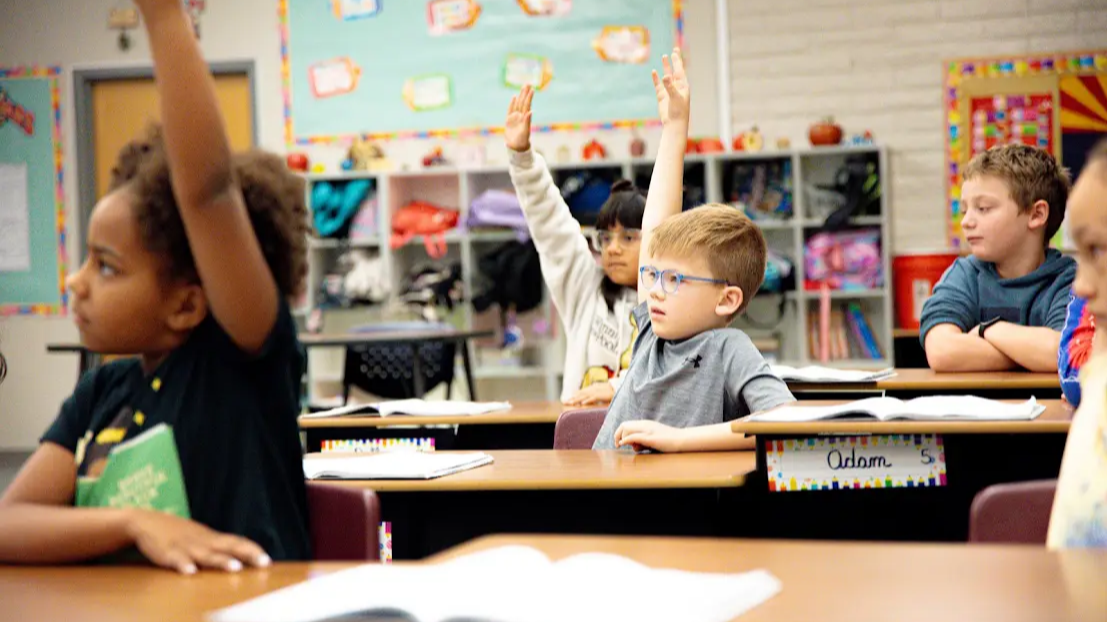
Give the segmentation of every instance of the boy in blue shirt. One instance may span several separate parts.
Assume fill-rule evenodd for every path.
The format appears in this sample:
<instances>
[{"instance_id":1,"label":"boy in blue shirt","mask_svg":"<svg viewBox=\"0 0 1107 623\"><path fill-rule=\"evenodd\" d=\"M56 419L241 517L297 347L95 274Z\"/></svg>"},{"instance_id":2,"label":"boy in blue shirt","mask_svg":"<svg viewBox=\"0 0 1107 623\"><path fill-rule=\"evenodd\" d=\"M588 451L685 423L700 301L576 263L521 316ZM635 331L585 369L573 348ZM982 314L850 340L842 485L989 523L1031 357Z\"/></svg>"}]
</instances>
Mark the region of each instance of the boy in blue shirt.
<instances>
[{"instance_id":1,"label":"boy in blue shirt","mask_svg":"<svg viewBox=\"0 0 1107 623\"><path fill-rule=\"evenodd\" d=\"M923 307L920 335L931 368L938 371L994 371L1020 368L1041 372L1056 372L1058 350L1076 262L1047 245L1062 224L1070 185L1068 175L1048 152L1022 145L1007 145L976 155L965 169L961 198L965 213L961 226L973 256L957 260L944 275Z\"/></svg>"}]
</instances>

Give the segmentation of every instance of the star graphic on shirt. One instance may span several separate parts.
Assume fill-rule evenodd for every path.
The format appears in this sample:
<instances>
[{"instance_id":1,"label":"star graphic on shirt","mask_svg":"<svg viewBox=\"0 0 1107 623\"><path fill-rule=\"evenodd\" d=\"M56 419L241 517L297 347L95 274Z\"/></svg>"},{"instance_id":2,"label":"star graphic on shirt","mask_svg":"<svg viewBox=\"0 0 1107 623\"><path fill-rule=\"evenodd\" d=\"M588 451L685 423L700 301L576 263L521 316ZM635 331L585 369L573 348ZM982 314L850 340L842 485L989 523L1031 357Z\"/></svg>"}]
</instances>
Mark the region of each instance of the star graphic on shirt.
<instances>
[{"instance_id":1,"label":"star graphic on shirt","mask_svg":"<svg viewBox=\"0 0 1107 623\"><path fill-rule=\"evenodd\" d=\"M689 357L685 359L685 363L691 363L694 368L699 368L702 360L702 355L697 355L694 357Z\"/></svg>"}]
</instances>

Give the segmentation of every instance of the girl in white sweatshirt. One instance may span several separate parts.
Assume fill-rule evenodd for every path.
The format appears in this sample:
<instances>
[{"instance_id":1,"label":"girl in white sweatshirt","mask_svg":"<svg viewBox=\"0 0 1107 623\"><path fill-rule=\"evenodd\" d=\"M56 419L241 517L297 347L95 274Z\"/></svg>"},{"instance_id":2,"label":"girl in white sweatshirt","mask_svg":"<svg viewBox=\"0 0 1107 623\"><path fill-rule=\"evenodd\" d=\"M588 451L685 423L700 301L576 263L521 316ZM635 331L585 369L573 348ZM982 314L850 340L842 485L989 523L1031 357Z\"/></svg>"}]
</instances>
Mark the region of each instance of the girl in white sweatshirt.
<instances>
[{"instance_id":1,"label":"girl in white sweatshirt","mask_svg":"<svg viewBox=\"0 0 1107 623\"><path fill-rule=\"evenodd\" d=\"M630 361L632 344L637 332L631 312L637 303L638 264L641 224L646 197L628 181L617 182L598 215L594 245L601 253L602 267L598 265L578 222L573 218L542 157L531 150L529 138L533 89L526 85L511 101L505 126L505 141L509 149L511 178L540 258L543 277L565 328L567 345L561 400L570 407L609 403Z\"/></svg>"}]
</instances>

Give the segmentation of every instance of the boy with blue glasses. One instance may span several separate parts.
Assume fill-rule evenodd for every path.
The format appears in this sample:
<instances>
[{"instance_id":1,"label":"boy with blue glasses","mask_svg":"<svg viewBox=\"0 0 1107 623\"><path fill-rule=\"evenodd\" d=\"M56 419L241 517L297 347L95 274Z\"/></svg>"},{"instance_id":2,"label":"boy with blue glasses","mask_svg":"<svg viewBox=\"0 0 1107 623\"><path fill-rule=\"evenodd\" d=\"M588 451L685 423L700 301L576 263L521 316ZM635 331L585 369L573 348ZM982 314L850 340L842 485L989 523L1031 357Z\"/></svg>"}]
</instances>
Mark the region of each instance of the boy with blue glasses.
<instances>
[{"instance_id":1,"label":"boy with blue glasses","mask_svg":"<svg viewBox=\"0 0 1107 623\"><path fill-rule=\"evenodd\" d=\"M638 305L633 312L639 328L632 360L594 444L594 450L626 445L669 451L738 449L753 447L750 439L730 432L727 422L749 413L771 409L794 400L786 385L775 376L746 333L726 327L744 310L764 279L767 251L765 239L755 224L738 210L724 205L707 205L681 213L681 197L684 151L687 138L689 91L679 51L674 51L671 65L668 57L663 57L664 78L653 75L663 130L643 217L639 262Z\"/></svg>"}]
</instances>

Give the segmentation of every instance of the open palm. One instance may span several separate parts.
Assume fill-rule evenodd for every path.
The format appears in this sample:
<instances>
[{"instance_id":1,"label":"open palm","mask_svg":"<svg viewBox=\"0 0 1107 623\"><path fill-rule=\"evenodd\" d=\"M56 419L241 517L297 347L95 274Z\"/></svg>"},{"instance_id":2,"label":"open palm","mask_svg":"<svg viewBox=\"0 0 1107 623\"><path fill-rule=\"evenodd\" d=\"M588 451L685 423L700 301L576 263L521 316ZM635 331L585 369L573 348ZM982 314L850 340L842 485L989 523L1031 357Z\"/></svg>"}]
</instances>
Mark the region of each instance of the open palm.
<instances>
[{"instance_id":1,"label":"open palm","mask_svg":"<svg viewBox=\"0 0 1107 623\"><path fill-rule=\"evenodd\" d=\"M529 140L530 134L531 108L534 92L533 87L528 84L523 87L517 95L512 98L505 123L505 144L512 150L522 152L528 150L530 146Z\"/></svg>"},{"instance_id":2,"label":"open palm","mask_svg":"<svg viewBox=\"0 0 1107 623\"><path fill-rule=\"evenodd\" d=\"M662 56L663 75L660 79L655 69L652 73L652 77L658 101L659 116L663 123L678 121L687 121L689 117L690 90L682 58L679 49L674 48L671 58L667 56Z\"/></svg>"}]
</instances>

